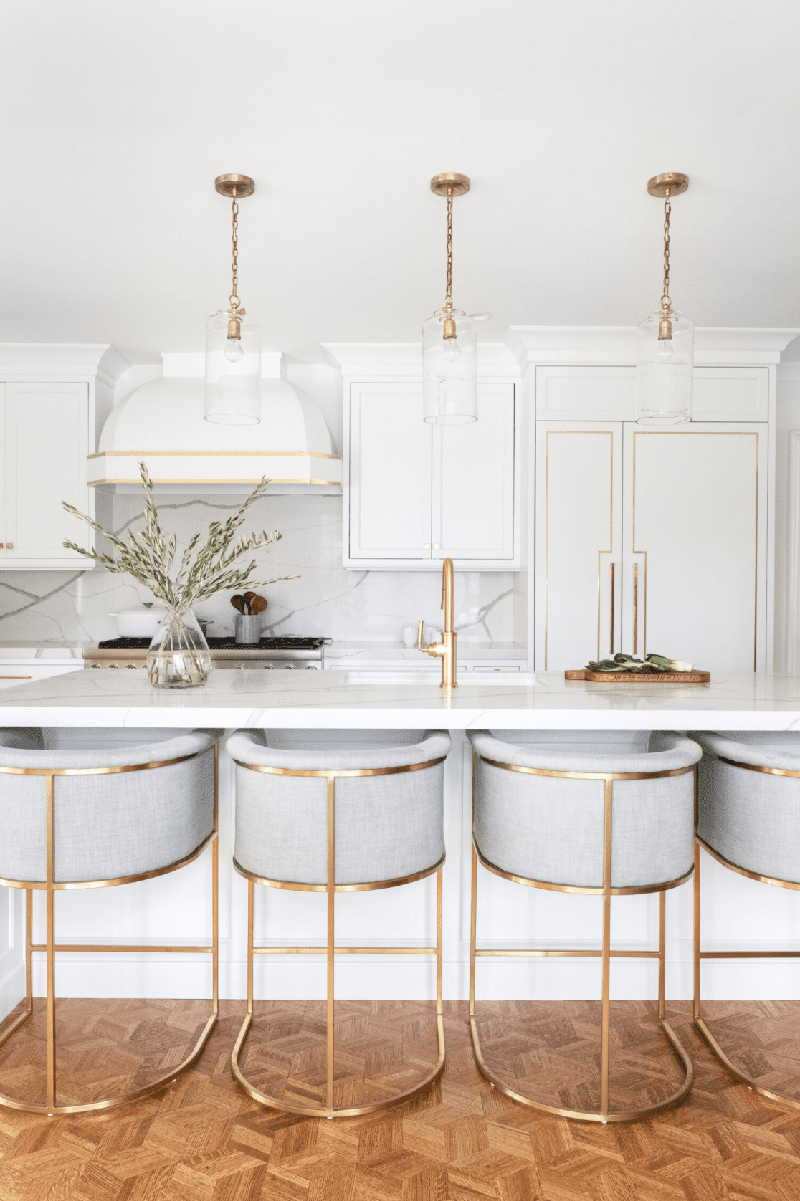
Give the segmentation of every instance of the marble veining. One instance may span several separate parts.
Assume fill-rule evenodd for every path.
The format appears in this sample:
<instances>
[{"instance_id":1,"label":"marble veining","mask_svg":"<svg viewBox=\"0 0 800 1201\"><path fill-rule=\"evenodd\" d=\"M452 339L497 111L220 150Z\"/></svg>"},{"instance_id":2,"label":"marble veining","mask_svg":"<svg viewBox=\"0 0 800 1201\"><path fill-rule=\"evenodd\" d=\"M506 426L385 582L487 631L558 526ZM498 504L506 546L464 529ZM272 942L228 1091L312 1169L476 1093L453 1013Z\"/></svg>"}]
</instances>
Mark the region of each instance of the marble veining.
<instances>
[{"instance_id":1,"label":"marble veining","mask_svg":"<svg viewBox=\"0 0 800 1201\"><path fill-rule=\"evenodd\" d=\"M639 729L800 730L800 677L761 674L721 675L709 685L650 685L643 687L565 681L561 673L538 673L525 676L523 683L471 683L467 677L453 693L442 691L434 681L421 683L353 683L346 672L267 673L256 671L215 671L204 688L174 691L153 689L142 670L120 673L79 671L10 688L0 694L0 725L30 725L32 708L37 709L36 725L116 726L165 724L186 727L445 728Z\"/></svg>"},{"instance_id":2,"label":"marble veining","mask_svg":"<svg viewBox=\"0 0 800 1201\"><path fill-rule=\"evenodd\" d=\"M264 579L296 573L300 578L279 582L263 590L269 602L263 631L271 634L324 635L339 641L399 641L402 627L423 618L432 628L441 629L440 590L435 572L346 571L342 566L342 508L340 496L280 496L264 497L249 509L243 529L279 529L283 536L278 543L255 554ZM38 643L91 642L116 636L117 630L110 613L153 599L147 590L129 577L94 569L83 572L0 572L0 639ZM462 646L469 641L511 642L520 626L520 598L515 596L515 572L457 572L456 577L456 625ZM156 502L166 531L177 534L179 553L199 527L204 532L210 520L226 518L241 502L235 497L177 499L156 495ZM98 520L116 533L142 528L140 494L98 494ZM212 634L232 634L234 613L227 593L203 603L201 615L213 620Z\"/></svg>"}]
</instances>

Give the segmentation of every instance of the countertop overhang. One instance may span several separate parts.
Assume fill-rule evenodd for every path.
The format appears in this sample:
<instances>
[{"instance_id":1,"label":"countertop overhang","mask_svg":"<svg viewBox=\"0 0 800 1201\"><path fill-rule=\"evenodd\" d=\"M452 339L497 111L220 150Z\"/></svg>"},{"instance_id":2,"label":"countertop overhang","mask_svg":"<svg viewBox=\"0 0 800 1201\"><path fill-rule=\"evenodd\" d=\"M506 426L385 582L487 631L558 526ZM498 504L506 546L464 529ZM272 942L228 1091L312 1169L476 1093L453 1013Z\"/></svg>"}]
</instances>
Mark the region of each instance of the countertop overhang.
<instances>
[{"instance_id":1,"label":"countertop overhang","mask_svg":"<svg viewBox=\"0 0 800 1201\"><path fill-rule=\"evenodd\" d=\"M719 674L707 685L634 685L567 682L561 673L536 673L509 684L499 681L464 682L452 693L440 689L435 681L416 684L351 682L346 671L264 673L259 671L212 672L206 686L184 690L153 689L143 669L121 672L90 672L82 670L17 686L0 692L0 726L202 727L217 728L338 728L651 729L800 730L800 677L759 673Z\"/></svg>"}]
</instances>

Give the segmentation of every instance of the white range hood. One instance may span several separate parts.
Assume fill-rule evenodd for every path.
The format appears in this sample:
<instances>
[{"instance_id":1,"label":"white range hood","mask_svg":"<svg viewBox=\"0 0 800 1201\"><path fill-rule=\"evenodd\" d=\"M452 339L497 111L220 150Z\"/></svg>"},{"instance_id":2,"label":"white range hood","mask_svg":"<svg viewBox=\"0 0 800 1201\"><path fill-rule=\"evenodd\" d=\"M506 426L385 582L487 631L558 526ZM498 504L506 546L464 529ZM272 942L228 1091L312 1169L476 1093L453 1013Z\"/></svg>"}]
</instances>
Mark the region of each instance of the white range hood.
<instances>
[{"instance_id":1,"label":"white range hood","mask_svg":"<svg viewBox=\"0 0 800 1201\"><path fill-rule=\"evenodd\" d=\"M268 492L341 493L342 457L336 454L326 422L314 403L286 381L282 354L263 355L261 422L254 426L227 426L203 420L204 358L202 354L163 354L163 376L139 387L113 409L103 429L97 453L88 457L88 483L94 487L112 486L124 492L139 484L139 463L144 460L153 483L161 490L188 492L248 491L266 475L271 481Z\"/></svg>"}]
</instances>

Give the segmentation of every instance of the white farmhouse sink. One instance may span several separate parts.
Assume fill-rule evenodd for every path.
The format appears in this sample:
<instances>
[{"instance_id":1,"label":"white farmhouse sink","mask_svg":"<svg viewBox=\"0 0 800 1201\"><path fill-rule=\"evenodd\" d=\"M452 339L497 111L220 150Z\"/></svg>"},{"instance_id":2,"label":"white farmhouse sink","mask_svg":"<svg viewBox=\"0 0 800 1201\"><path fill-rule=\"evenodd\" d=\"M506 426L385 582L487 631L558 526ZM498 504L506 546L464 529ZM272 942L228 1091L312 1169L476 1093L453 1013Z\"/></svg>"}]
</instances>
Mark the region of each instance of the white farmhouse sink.
<instances>
[{"instance_id":1,"label":"white farmhouse sink","mask_svg":"<svg viewBox=\"0 0 800 1201\"><path fill-rule=\"evenodd\" d=\"M346 683L355 685L394 686L432 686L439 687L441 680L440 670L401 670L385 671L363 670L347 670L346 675ZM498 671L486 672L461 672L458 676L458 689L468 689L475 686L501 688L508 686L525 687L533 687L539 682L534 674L515 671L508 672Z\"/></svg>"}]
</instances>

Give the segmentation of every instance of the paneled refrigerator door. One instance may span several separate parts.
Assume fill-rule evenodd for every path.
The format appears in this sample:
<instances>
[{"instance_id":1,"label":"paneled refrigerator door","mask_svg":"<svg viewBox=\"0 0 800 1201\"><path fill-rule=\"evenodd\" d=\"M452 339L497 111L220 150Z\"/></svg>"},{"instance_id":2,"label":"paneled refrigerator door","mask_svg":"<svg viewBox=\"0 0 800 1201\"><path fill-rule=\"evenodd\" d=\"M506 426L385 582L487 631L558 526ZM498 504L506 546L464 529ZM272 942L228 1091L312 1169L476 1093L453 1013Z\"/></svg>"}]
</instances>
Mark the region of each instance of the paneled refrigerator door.
<instances>
[{"instance_id":1,"label":"paneled refrigerator door","mask_svg":"<svg viewBox=\"0 0 800 1201\"><path fill-rule=\"evenodd\" d=\"M583 667L589 659L602 658L627 647L621 647L622 481L622 422L598 422L587 423L539 421L536 432L535 599L535 669L543 672Z\"/></svg>"},{"instance_id":2,"label":"paneled refrigerator door","mask_svg":"<svg viewBox=\"0 0 800 1201\"><path fill-rule=\"evenodd\" d=\"M639 656L653 652L692 662L700 669L714 671L766 670L767 664L767 425L763 423L699 423L668 429L646 429L626 421L624 431L625 582L623 600L623 624L635 631Z\"/></svg>"}]
</instances>

